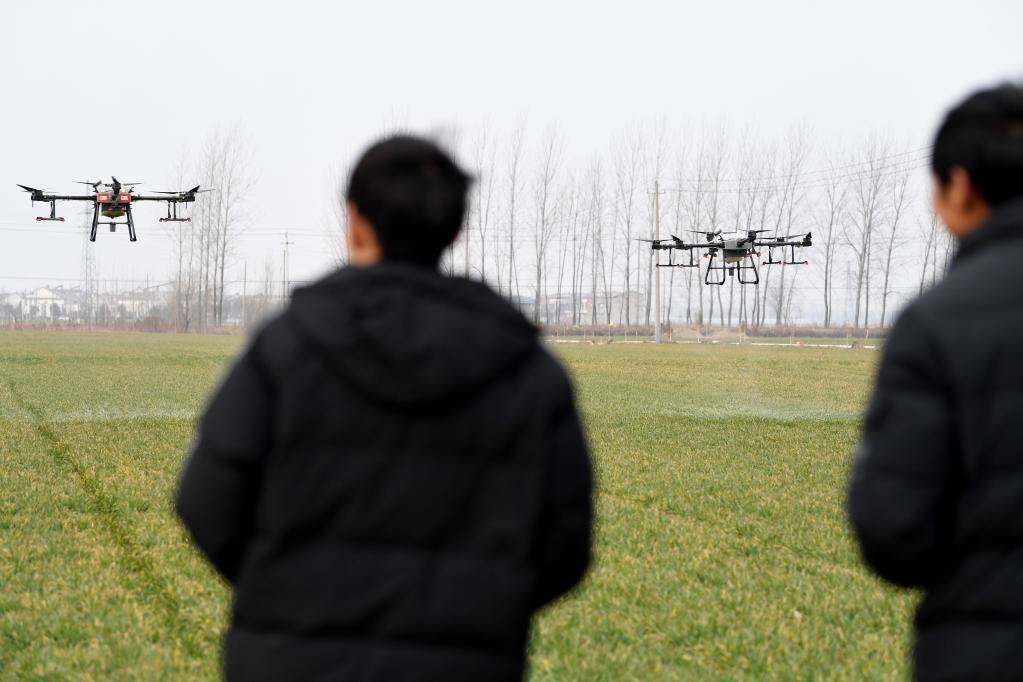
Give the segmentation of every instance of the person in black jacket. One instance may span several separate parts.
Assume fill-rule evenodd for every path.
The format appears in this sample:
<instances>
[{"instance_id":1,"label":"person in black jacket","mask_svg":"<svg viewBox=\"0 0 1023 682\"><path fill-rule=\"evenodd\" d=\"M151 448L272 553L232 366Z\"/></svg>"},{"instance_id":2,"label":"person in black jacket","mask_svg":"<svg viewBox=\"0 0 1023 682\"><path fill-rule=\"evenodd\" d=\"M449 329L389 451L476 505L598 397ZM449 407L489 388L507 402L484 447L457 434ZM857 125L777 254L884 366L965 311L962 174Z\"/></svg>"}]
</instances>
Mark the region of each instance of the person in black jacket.
<instances>
[{"instance_id":1,"label":"person in black jacket","mask_svg":"<svg viewBox=\"0 0 1023 682\"><path fill-rule=\"evenodd\" d=\"M347 190L350 265L295 293L291 305L254 337L210 400L180 481L176 510L198 546L235 590L231 622L225 645L225 677L240 680L502 681L522 679L531 615L579 582L590 560L592 480L587 448L565 372L540 344L536 327L483 284L438 273L440 254L456 237L464 216L470 179L435 144L412 137L393 137L371 147L353 169Z\"/></svg>"},{"instance_id":2,"label":"person in black jacket","mask_svg":"<svg viewBox=\"0 0 1023 682\"><path fill-rule=\"evenodd\" d=\"M924 594L916 615L914 674L920 680L1023 680L1023 279L1023 86L1010 84L976 93L949 112L937 134L932 153L935 211L960 244L946 279L915 301L901 314L886 343L851 477L847 508L865 560L882 577L898 585L920 587Z\"/></svg>"}]
</instances>

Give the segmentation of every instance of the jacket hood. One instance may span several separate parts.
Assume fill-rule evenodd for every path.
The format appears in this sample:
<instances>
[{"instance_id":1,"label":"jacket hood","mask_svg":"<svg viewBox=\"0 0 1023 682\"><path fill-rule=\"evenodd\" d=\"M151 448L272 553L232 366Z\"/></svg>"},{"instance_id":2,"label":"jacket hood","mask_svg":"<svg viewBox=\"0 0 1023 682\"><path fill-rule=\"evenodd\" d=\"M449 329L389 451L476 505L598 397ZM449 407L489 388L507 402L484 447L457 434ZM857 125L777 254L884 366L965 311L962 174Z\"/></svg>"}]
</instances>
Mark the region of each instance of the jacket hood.
<instances>
[{"instance_id":1,"label":"jacket hood","mask_svg":"<svg viewBox=\"0 0 1023 682\"><path fill-rule=\"evenodd\" d=\"M394 405L422 404L469 393L517 363L536 346L537 329L501 297L481 283L462 278L446 277L435 271L400 264L384 263L366 267L346 267L295 293L289 311L299 336L341 377L376 402Z\"/></svg>"},{"instance_id":2,"label":"jacket hood","mask_svg":"<svg viewBox=\"0 0 1023 682\"><path fill-rule=\"evenodd\" d=\"M1023 199L1016 199L996 208L988 218L975 230L960 240L955 262L957 263L973 253L983 250L995 243L1023 238Z\"/></svg>"}]
</instances>

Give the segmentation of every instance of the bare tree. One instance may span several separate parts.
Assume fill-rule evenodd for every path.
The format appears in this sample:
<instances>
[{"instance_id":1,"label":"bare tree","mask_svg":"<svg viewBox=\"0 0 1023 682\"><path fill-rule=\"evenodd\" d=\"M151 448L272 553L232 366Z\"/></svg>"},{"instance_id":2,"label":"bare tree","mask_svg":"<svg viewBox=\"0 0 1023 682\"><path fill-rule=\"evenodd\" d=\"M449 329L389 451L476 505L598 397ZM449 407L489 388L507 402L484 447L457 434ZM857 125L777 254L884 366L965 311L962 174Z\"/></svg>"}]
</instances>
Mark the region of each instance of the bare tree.
<instances>
[{"instance_id":1,"label":"bare tree","mask_svg":"<svg viewBox=\"0 0 1023 682\"><path fill-rule=\"evenodd\" d=\"M511 133L505 167L508 193L508 218L507 233L508 255L508 296L518 304L520 297L519 282L516 261L516 199L520 191L521 179L520 167L522 158L525 129L525 122L521 120Z\"/></svg>"},{"instance_id":2,"label":"bare tree","mask_svg":"<svg viewBox=\"0 0 1023 682\"><path fill-rule=\"evenodd\" d=\"M875 228L882 218L885 181L883 156L887 147L874 138L866 143L862 152L862 170L851 178L851 196L852 204L851 219L845 227L845 239L854 256L855 303L854 307L853 326L858 329L862 320L864 327L869 324L871 259Z\"/></svg>"},{"instance_id":3,"label":"bare tree","mask_svg":"<svg viewBox=\"0 0 1023 682\"><path fill-rule=\"evenodd\" d=\"M707 146L706 134L703 134L697 154L691 182L686 180L685 163L681 159L677 165L677 178L679 199L683 206L687 222L689 226L688 231L697 233L705 229L704 215L704 204L707 193L706 184L706 168L709 164L709 154ZM705 322L703 287L703 280L697 271L696 278L697 301L696 324L702 327Z\"/></svg>"},{"instance_id":4,"label":"bare tree","mask_svg":"<svg viewBox=\"0 0 1023 682\"><path fill-rule=\"evenodd\" d=\"M893 256L902 241L899 236L899 228L906 209L907 193L911 172L908 168L900 168L892 177L889 183L889 208L890 212L888 216L889 227L886 237L884 260L882 267L883 271L882 304L880 322L881 328L885 326L891 282L892 267L895 262Z\"/></svg>"},{"instance_id":5,"label":"bare tree","mask_svg":"<svg viewBox=\"0 0 1023 682\"><path fill-rule=\"evenodd\" d=\"M479 237L479 275L481 280L486 280L488 232L490 228L496 176L496 146L490 138L489 126L483 123L473 141L473 172L475 179L472 204L474 217L475 229Z\"/></svg>"},{"instance_id":6,"label":"bare tree","mask_svg":"<svg viewBox=\"0 0 1023 682\"><path fill-rule=\"evenodd\" d=\"M706 221L704 231L710 232L719 230L723 216L722 192L728 153L728 141L726 129L722 126L716 130L710 142L710 146L701 150L701 154L706 151L707 155L705 162L701 164L706 176L703 182L706 194L703 203L706 213ZM716 292L720 321L720 325L724 327L724 308L721 299L721 287L714 285L709 298L709 321L713 324L714 309L715 303L714 296Z\"/></svg>"},{"instance_id":7,"label":"bare tree","mask_svg":"<svg viewBox=\"0 0 1023 682\"><path fill-rule=\"evenodd\" d=\"M240 129L236 126L226 133L222 140L219 168L221 173L215 188L222 199L219 203L220 213L218 217L218 243L216 247L217 261L215 268L217 281L215 319L217 326L223 325L224 320L224 306L226 271L229 257L233 251L236 239L243 230L243 224L248 196L254 184L250 169L252 160L251 152L241 133Z\"/></svg>"},{"instance_id":8,"label":"bare tree","mask_svg":"<svg viewBox=\"0 0 1023 682\"><path fill-rule=\"evenodd\" d=\"M625 265L623 270L624 288L623 312L626 326L632 324L631 309L631 288L633 284L631 258L633 251L633 239L636 217L636 198L638 188L641 157L641 139L638 135L621 137L613 147L613 165L615 180L615 203L616 225L623 240Z\"/></svg>"},{"instance_id":9,"label":"bare tree","mask_svg":"<svg viewBox=\"0 0 1023 682\"><path fill-rule=\"evenodd\" d=\"M557 204L555 193L561 162L561 143L559 133L555 128L551 128L542 139L532 188L534 213L534 228L533 232L534 244L535 285L534 294L534 323L539 323L539 317L545 274L547 251L555 233Z\"/></svg>"},{"instance_id":10,"label":"bare tree","mask_svg":"<svg viewBox=\"0 0 1023 682\"><path fill-rule=\"evenodd\" d=\"M587 190L584 177L582 182L573 182L573 191L575 195L574 204L577 208L572 221L571 237L572 243L572 253L571 318L573 326L581 324L582 304L582 294L585 284L585 261L592 232L592 224L594 217L587 206Z\"/></svg>"},{"instance_id":11,"label":"bare tree","mask_svg":"<svg viewBox=\"0 0 1023 682\"><path fill-rule=\"evenodd\" d=\"M561 324L562 316L564 278L568 256L570 251L575 255L575 243L570 250L566 238L574 236L578 230L579 217L577 186L574 178L570 174L561 191L562 197L561 201L564 220L561 225L561 247L559 251L557 285L553 320L553 324ZM574 280L575 276L573 272L573 280L572 305L574 310ZM547 295L548 302L551 296Z\"/></svg>"},{"instance_id":12,"label":"bare tree","mask_svg":"<svg viewBox=\"0 0 1023 682\"><path fill-rule=\"evenodd\" d=\"M199 331L206 331L211 323L215 325L223 324L227 266L236 241L243 231L246 203L254 182L250 172L251 164L251 152L238 126L226 131L215 131L206 138L202 147L198 173L203 185L213 191L198 195L193 211L195 241L189 245L189 258L199 270L196 276Z\"/></svg>"},{"instance_id":13,"label":"bare tree","mask_svg":"<svg viewBox=\"0 0 1023 682\"><path fill-rule=\"evenodd\" d=\"M592 255L591 269L592 285L592 299L591 324L596 325L598 321L598 301L603 300L606 324L611 324L612 283L608 275L609 269L613 270L613 259L611 268L607 266L605 249L604 210L604 200L605 186L601 161L598 156L592 161L588 175L589 191L589 208ZM602 299L598 295L598 282L601 286ZM612 259L613 257L613 239L612 241Z\"/></svg>"},{"instance_id":14,"label":"bare tree","mask_svg":"<svg viewBox=\"0 0 1023 682\"><path fill-rule=\"evenodd\" d=\"M823 287L824 327L830 327L833 317L833 299L835 262L841 228L840 223L844 220L849 191L849 184L832 170L823 182L822 193L823 197L815 216L815 223L823 253Z\"/></svg>"},{"instance_id":15,"label":"bare tree","mask_svg":"<svg viewBox=\"0 0 1023 682\"><path fill-rule=\"evenodd\" d=\"M194 294L193 260L194 230L191 222L169 222L167 230L173 245L176 268L174 279L174 298L173 302L175 327L179 332L190 332L192 308L192 298ZM182 147L177 156L171 186L178 188L184 188L189 172L189 160L188 151Z\"/></svg>"},{"instance_id":16,"label":"bare tree","mask_svg":"<svg viewBox=\"0 0 1023 682\"><path fill-rule=\"evenodd\" d=\"M787 133L785 144L786 152L784 175L781 184L781 205L776 226L776 233L783 231L786 236L791 235L796 226L796 220L806 194L804 183L800 181L810 150L809 132L805 125L801 125ZM775 302L776 317L775 323L780 326L789 307L786 286L786 261L784 258L781 263Z\"/></svg>"},{"instance_id":17,"label":"bare tree","mask_svg":"<svg viewBox=\"0 0 1023 682\"><path fill-rule=\"evenodd\" d=\"M919 293L922 294L928 282L928 268L938 261L939 238L939 222L936 214L931 210L926 223L919 219L917 222L919 232L923 234L925 249L919 284Z\"/></svg>"},{"instance_id":18,"label":"bare tree","mask_svg":"<svg viewBox=\"0 0 1023 682\"><path fill-rule=\"evenodd\" d=\"M645 149L647 184L653 190L656 183L660 181L668 154L668 141L666 122L662 118L654 128L649 140L651 146ZM652 257L656 254L652 251L646 259L647 263L647 278L645 312L645 324L649 326L651 322L651 312L653 293L653 282L656 260ZM655 228L658 217L654 213L654 207L660 205L656 197L651 196L650 209L650 239L654 238Z\"/></svg>"},{"instance_id":19,"label":"bare tree","mask_svg":"<svg viewBox=\"0 0 1023 682\"><path fill-rule=\"evenodd\" d=\"M337 166L330 176L330 189L331 199L329 203L329 213L326 219L327 224L326 237L326 247L332 263L336 268L348 264L347 241L346 233L348 220L347 186L351 171L351 162L347 162L342 165Z\"/></svg>"}]
</instances>

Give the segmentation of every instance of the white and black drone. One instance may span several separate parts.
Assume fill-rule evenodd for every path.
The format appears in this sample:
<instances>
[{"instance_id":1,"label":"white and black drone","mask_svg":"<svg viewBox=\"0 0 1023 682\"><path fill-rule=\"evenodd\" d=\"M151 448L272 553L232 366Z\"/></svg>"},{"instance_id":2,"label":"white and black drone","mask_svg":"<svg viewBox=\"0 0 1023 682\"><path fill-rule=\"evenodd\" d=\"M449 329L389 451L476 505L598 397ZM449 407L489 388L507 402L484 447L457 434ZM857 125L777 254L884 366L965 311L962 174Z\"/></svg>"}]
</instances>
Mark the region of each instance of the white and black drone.
<instances>
[{"instance_id":1,"label":"white and black drone","mask_svg":"<svg viewBox=\"0 0 1023 682\"><path fill-rule=\"evenodd\" d=\"M693 233L704 236L704 241L688 242L674 235L667 239L654 240L644 239L638 240L650 244L653 251L668 250L668 263L657 263L658 267L698 268L700 264L695 258L694 251L702 249L706 251L704 258L708 259L704 280L706 284L724 285L729 276L736 277L739 284L759 284L758 262L767 265L803 265L808 261L796 261L796 249L812 246L812 233L778 236L760 236L771 230L751 230L739 232L693 231ZM688 259L676 263L675 251L688 252ZM767 250L767 260L761 262L762 248Z\"/></svg>"}]
</instances>

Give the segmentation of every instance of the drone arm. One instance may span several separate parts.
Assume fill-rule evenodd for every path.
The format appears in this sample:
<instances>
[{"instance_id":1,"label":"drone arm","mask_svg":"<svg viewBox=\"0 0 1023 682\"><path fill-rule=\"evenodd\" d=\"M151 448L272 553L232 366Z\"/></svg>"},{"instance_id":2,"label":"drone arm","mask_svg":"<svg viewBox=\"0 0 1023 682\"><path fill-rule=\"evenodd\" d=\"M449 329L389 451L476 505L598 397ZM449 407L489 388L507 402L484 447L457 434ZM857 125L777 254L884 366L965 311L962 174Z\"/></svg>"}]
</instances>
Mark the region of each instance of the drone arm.
<instances>
[{"instance_id":1,"label":"drone arm","mask_svg":"<svg viewBox=\"0 0 1023 682\"><path fill-rule=\"evenodd\" d=\"M797 247L802 247L811 246L803 241L785 241L779 242L772 240L758 240L752 243L754 247L771 247L771 248L796 246Z\"/></svg>"},{"instance_id":2,"label":"drone arm","mask_svg":"<svg viewBox=\"0 0 1023 682\"><path fill-rule=\"evenodd\" d=\"M59 195L43 194L38 197L33 197L34 201L95 201L95 195Z\"/></svg>"},{"instance_id":3,"label":"drone arm","mask_svg":"<svg viewBox=\"0 0 1023 682\"><path fill-rule=\"evenodd\" d=\"M136 195L132 194L132 202L147 201L161 201L171 203L185 202L189 200L181 196L164 196L142 195Z\"/></svg>"}]
</instances>

